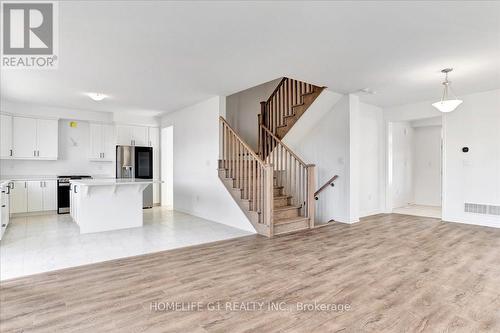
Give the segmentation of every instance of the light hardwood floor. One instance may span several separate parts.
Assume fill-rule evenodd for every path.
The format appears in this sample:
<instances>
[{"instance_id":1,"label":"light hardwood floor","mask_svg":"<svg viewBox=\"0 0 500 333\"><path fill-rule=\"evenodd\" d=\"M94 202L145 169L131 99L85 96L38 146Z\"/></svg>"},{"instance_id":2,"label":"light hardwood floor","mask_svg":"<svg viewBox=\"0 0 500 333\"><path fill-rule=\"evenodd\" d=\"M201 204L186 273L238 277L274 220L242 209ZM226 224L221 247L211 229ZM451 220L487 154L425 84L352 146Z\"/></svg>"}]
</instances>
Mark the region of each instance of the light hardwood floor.
<instances>
[{"instance_id":1,"label":"light hardwood floor","mask_svg":"<svg viewBox=\"0 0 500 333\"><path fill-rule=\"evenodd\" d=\"M252 236L85 266L5 281L0 284L0 332L7 332L264 332L500 332L500 230L490 228L441 222L437 219L391 214L372 217L353 225L336 224L300 233L270 239L260 236ZM200 311L151 311L151 302L175 302L201 302L202 306L212 302L241 302L245 301L282 302L291 308L287 311L209 311L205 308ZM298 302L315 302L323 303L350 303L351 309L345 312L312 311L302 312L292 307Z\"/></svg>"}]
</instances>

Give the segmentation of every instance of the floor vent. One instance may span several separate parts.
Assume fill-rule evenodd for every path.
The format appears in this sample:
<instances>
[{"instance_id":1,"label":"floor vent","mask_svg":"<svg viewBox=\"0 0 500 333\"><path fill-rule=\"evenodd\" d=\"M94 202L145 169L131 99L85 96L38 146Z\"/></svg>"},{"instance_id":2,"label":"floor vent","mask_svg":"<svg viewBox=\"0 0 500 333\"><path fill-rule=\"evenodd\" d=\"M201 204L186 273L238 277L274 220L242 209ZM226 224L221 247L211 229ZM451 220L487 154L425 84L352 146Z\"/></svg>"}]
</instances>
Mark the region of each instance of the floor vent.
<instances>
[{"instance_id":1,"label":"floor vent","mask_svg":"<svg viewBox=\"0 0 500 333\"><path fill-rule=\"evenodd\" d=\"M464 211L468 213L482 214L491 215L496 215L500 216L500 206L496 205L479 204L469 203L465 203Z\"/></svg>"}]
</instances>

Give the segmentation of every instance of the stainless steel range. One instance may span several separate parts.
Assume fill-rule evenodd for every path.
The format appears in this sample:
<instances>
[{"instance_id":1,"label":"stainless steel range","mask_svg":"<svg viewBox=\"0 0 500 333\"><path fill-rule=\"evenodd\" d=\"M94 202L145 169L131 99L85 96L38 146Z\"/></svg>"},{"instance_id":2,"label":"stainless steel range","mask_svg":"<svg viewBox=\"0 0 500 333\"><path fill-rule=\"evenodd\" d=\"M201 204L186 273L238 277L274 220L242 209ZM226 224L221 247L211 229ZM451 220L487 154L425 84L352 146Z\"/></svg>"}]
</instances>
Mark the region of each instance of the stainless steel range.
<instances>
[{"instance_id":1,"label":"stainless steel range","mask_svg":"<svg viewBox=\"0 0 500 333\"><path fill-rule=\"evenodd\" d=\"M58 176L57 185L57 214L66 214L70 212L70 180L80 179L87 178L92 178L91 176L85 175L74 175L70 176Z\"/></svg>"}]
</instances>

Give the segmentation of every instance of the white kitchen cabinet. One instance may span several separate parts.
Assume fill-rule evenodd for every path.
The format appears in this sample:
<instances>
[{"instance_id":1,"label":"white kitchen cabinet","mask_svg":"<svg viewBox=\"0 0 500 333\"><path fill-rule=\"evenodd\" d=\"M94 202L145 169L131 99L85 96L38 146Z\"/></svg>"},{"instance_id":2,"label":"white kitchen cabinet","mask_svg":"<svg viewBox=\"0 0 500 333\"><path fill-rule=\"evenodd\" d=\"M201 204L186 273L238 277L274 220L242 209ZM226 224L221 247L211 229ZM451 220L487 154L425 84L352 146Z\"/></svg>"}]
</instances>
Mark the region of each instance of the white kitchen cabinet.
<instances>
[{"instance_id":1,"label":"white kitchen cabinet","mask_svg":"<svg viewBox=\"0 0 500 333\"><path fill-rule=\"evenodd\" d=\"M14 181L10 197L10 213L23 213L30 212L49 211L57 209L57 180L31 180L29 181Z\"/></svg>"},{"instance_id":2,"label":"white kitchen cabinet","mask_svg":"<svg viewBox=\"0 0 500 333\"><path fill-rule=\"evenodd\" d=\"M133 142L135 146L147 146L149 145L148 134L148 129L147 127L137 126L133 126L132 128Z\"/></svg>"},{"instance_id":3,"label":"white kitchen cabinet","mask_svg":"<svg viewBox=\"0 0 500 333\"><path fill-rule=\"evenodd\" d=\"M90 123L90 159L96 161L113 161L115 156L115 129L113 125Z\"/></svg>"},{"instance_id":4,"label":"white kitchen cabinet","mask_svg":"<svg viewBox=\"0 0 500 333\"><path fill-rule=\"evenodd\" d=\"M43 187L42 185L43 195L43 210L46 211L57 210L57 181L55 180L46 180L48 181L43 181Z\"/></svg>"},{"instance_id":5,"label":"white kitchen cabinet","mask_svg":"<svg viewBox=\"0 0 500 333\"><path fill-rule=\"evenodd\" d=\"M27 181L27 212L32 212L43 211L43 181Z\"/></svg>"},{"instance_id":6,"label":"white kitchen cabinet","mask_svg":"<svg viewBox=\"0 0 500 333\"><path fill-rule=\"evenodd\" d=\"M35 118L12 116L12 144L13 158L18 159L31 159L54 160L58 159L58 121L53 119L37 119Z\"/></svg>"},{"instance_id":7,"label":"white kitchen cabinet","mask_svg":"<svg viewBox=\"0 0 500 333\"><path fill-rule=\"evenodd\" d=\"M75 223L79 224L79 218L80 208L79 210L80 202L80 190L78 186L79 185L71 184L70 187L70 214L71 218L75 221Z\"/></svg>"},{"instance_id":8,"label":"white kitchen cabinet","mask_svg":"<svg viewBox=\"0 0 500 333\"><path fill-rule=\"evenodd\" d=\"M74 220L74 206L75 208L74 199L73 190L73 186L71 183L70 186L69 190L70 196L70 206L69 213L72 219Z\"/></svg>"},{"instance_id":9,"label":"white kitchen cabinet","mask_svg":"<svg viewBox=\"0 0 500 333\"><path fill-rule=\"evenodd\" d=\"M120 145L148 146L149 140L148 127L141 126L121 125L116 125L117 137L117 144Z\"/></svg>"},{"instance_id":10,"label":"white kitchen cabinet","mask_svg":"<svg viewBox=\"0 0 500 333\"><path fill-rule=\"evenodd\" d=\"M118 125L116 126L117 144L120 145L133 145L132 131L131 126L125 125Z\"/></svg>"},{"instance_id":11,"label":"white kitchen cabinet","mask_svg":"<svg viewBox=\"0 0 500 333\"><path fill-rule=\"evenodd\" d=\"M5 159L11 158L13 153L12 148L12 116L8 115L0 114L0 158Z\"/></svg>"},{"instance_id":12,"label":"white kitchen cabinet","mask_svg":"<svg viewBox=\"0 0 500 333\"><path fill-rule=\"evenodd\" d=\"M41 159L52 159L56 160L58 157L58 121L50 119L37 119L37 157Z\"/></svg>"},{"instance_id":13,"label":"white kitchen cabinet","mask_svg":"<svg viewBox=\"0 0 500 333\"><path fill-rule=\"evenodd\" d=\"M10 190L9 185L4 183L0 188L1 193L0 194L0 239L2 238L6 230L10 220L10 206L9 208L10 202L9 204Z\"/></svg>"},{"instance_id":14,"label":"white kitchen cabinet","mask_svg":"<svg viewBox=\"0 0 500 333\"><path fill-rule=\"evenodd\" d=\"M10 213L22 213L27 212L27 182L23 181L15 181L11 183L10 198Z\"/></svg>"},{"instance_id":15,"label":"white kitchen cabinet","mask_svg":"<svg viewBox=\"0 0 500 333\"><path fill-rule=\"evenodd\" d=\"M26 159L35 159L37 154L37 121L35 118L19 117L14 116L12 122L13 126L12 127L12 141L13 155L15 158Z\"/></svg>"},{"instance_id":16,"label":"white kitchen cabinet","mask_svg":"<svg viewBox=\"0 0 500 333\"><path fill-rule=\"evenodd\" d=\"M103 140L102 125L100 124L89 123L89 133L90 151L89 158L92 160L98 160L102 158L102 142Z\"/></svg>"},{"instance_id":17,"label":"white kitchen cabinet","mask_svg":"<svg viewBox=\"0 0 500 333\"><path fill-rule=\"evenodd\" d=\"M114 161L116 156L116 146L115 125L104 124L102 125L103 135L103 160L110 161Z\"/></svg>"},{"instance_id":18,"label":"white kitchen cabinet","mask_svg":"<svg viewBox=\"0 0 500 333\"><path fill-rule=\"evenodd\" d=\"M149 141L148 145L152 147L159 147L160 145L160 129L156 127L149 127L148 134L149 132Z\"/></svg>"}]
</instances>

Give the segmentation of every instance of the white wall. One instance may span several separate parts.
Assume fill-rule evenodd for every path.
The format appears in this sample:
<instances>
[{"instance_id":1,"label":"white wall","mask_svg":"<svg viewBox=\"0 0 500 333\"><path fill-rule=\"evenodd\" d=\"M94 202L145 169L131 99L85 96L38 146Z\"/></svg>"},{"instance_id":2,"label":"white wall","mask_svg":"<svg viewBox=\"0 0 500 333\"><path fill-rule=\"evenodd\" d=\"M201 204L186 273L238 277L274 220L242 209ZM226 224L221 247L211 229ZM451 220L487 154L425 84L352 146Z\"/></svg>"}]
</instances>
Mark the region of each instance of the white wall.
<instances>
[{"instance_id":1,"label":"white wall","mask_svg":"<svg viewBox=\"0 0 500 333\"><path fill-rule=\"evenodd\" d=\"M164 115L161 120L162 127L173 126L173 183L174 209L207 219L234 227L255 232L250 222L227 191L218 177L219 131L219 115L223 107L219 97L214 97L195 105Z\"/></svg>"},{"instance_id":2,"label":"white wall","mask_svg":"<svg viewBox=\"0 0 500 333\"><path fill-rule=\"evenodd\" d=\"M359 98L354 95L341 95L325 89L307 111L287 134L283 141L307 163L315 164L317 168L317 187L321 186L335 174L339 175L334 188L327 188L319 197L316 208L316 218L319 223L323 223L333 219L340 222L351 223L359 221L359 217L380 213L383 209L385 199L384 186L385 168L384 153L385 155L383 110L378 107L359 102Z\"/></svg>"},{"instance_id":3,"label":"white wall","mask_svg":"<svg viewBox=\"0 0 500 333\"><path fill-rule=\"evenodd\" d=\"M8 160L0 160L0 175L51 175L84 174L115 177L115 164L111 162L101 162L89 161L89 121L110 123L114 121L125 122L129 124L159 126L159 120L155 117L149 116L133 115L129 113L121 113L101 112L63 108L22 103L18 103L2 100L0 105L1 111L13 114L60 118L59 123L59 159L55 161ZM69 121L77 121L77 127L72 129L69 125Z\"/></svg>"},{"instance_id":4,"label":"white wall","mask_svg":"<svg viewBox=\"0 0 500 333\"><path fill-rule=\"evenodd\" d=\"M267 100L278 85L281 79L281 78L265 83L228 96L226 98L226 112L227 120L230 124L237 132L253 149L257 150L258 142L258 115L261 111L260 102Z\"/></svg>"},{"instance_id":5,"label":"white wall","mask_svg":"<svg viewBox=\"0 0 500 333\"><path fill-rule=\"evenodd\" d=\"M161 179L163 182L161 185L161 205L173 210L173 157L174 159L173 150L173 126L169 126L161 129Z\"/></svg>"},{"instance_id":6,"label":"white wall","mask_svg":"<svg viewBox=\"0 0 500 333\"><path fill-rule=\"evenodd\" d=\"M389 190L391 194L392 201L391 208L396 208L408 205L414 203L413 188L413 174L414 152L414 130L409 122L394 122L391 127L392 131L388 134L392 137L388 140L392 143L388 150L392 153L388 161L392 166L392 174L389 178Z\"/></svg>"},{"instance_id":7,"label":"white wall","mask_svg":"<svg viewBox=\"0 0 500 333\"><path fill-rule=\"evenodd\" d=\"M464 202L493 204L500 205L500 89L491 91L459 96L464 102L456 110L443 116L443 220L448 221L500 227L500 216L464 213ZM399 106L383 110L387 121L402 119L411 120L420 118L424 115L431 117L440 114L431 107L432 100L419 103ZM466 146L470 148L470 153L464 153L460 150Z\"/></svg>"},{"instance_id":8,"label":"white wall","mask_svg":"<svg viewBox=\"0 0 500 333\"><path fill-rule=\"evenodd\" d=\"M306 163L315 164L317 175L317 187L321 186L334 175L339 175L334 188L328 188L321 193L317 202L315 220L319 223L325 223L332 219L342 222L350 223L349 188L349 138L350 134L349 125L350 100L348 95L339 95L325 90L318 98L323 107L314 109L316 101L287 134L283 141ZM321 117L316 117L317 112Z\"/></svg>"},{"instance_id":9,"label":"white wall","mask_svg":"<svg viewBox=\"0 0 500 333\"><path fill-rule=\"evenodd\" d=\"M457 110L445 116L444 121L445 158L444 171L445 175L444 188L444 208L443 215L445 220L450 221L470 223L500 227L500 216L471 214L464 212L464 202L500 205L500 90L474 94L462 97L464 102ZM469 147L469 153L462 153L462 147Z\"/></svg>"},{"instance_id":10,"label":"white wall","mask_svg":"<svg viewBox=\"0 0 500 333\"><path fill-rule=\"evenodd\" d=\"M441 162L442 158L441 153L441 126L423 126L419 127L414 127L414 154L415 152L413 167L414 203L418 205L441 206Z\"/></svg>"},{"instance_id":11,"label":"white wall","mask_svg":"<svg viewBox=\"0 0 500 333\"><path fill-rule=\"evenodd\" d=\"M359 149L360 162L359 165L359 211L360 217L376 214L382 212L385 198L384 188L385 166L383 155L385 155L384 138L384 133L383 110L379 107L360 102L359 127L360 142Z\"/></svg>"}]
</instances>

